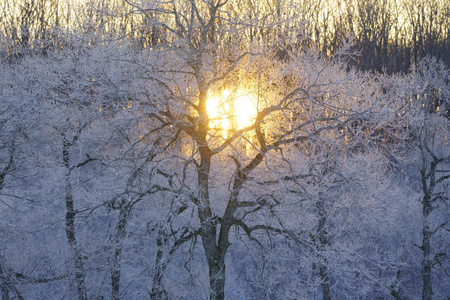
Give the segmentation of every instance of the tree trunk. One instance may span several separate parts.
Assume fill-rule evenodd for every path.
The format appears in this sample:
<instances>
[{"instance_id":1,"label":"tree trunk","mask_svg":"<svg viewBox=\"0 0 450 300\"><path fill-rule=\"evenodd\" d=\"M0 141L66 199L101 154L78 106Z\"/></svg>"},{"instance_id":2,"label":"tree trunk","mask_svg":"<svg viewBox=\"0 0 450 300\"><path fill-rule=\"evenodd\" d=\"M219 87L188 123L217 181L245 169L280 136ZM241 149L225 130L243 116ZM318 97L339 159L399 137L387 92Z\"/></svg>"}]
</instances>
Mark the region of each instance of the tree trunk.
<instances>
[{"instance_id":1,"label":"tree trunk","mask_svg":"<svg viewBox=\"0 0 450 300\"><path fill-rule=\"evenodd\" d=\"M444 160L442 158L438 159L435 155L431 153L432 158L431 162L426 161L430 158L427 157L430 152L426 144L427 140L423 140L420 145L422 157L422 163L421 176L423 196L422 203L422 234L423 238L421 247L422 253L422 278L423 282L422 297L423 300L431 300L433 295L432 286L432 272L431 247L431 238L433 233L430 227L429 217L433 210L432 202L432 198L436 183L436 173L438 164Z\"/></svg>"},{"instance_id":2,"label":"tree trunk","mask_svg":"<svg viewBox=\"0 0 450 300\"><path fill-rule=\"evenodd\" d=\"M219 254L217 258L212 261L208 258L209 271L210 285L210 300L224 300L225 276L225 266L224 261Z\"/></svg>"},{"instance_id":3,"label":"tree trunk","mask_svg":"<svg viewBox=\"0 0 450 300\"><path fill-rule=\"evenodd\" d=\"M328 273L328 269L326 265L321 264L319 270L321 279L322 295L322 299L325 300L331 300L330 290Z\"/></svg>"},{"instance_id":4,"label":"tree trunk","mask_svg":"<svg viewBox=\"0 0 450 300\"><path fill-rule=\"evenodd\" d=\"M85 280L85 276L83 264L84 264L82 255L78 248L75 232L74 225L74 221L76 213L74 207L73 194L71 182L71 171L69 153L70 144L65 139L63 142L63 159L64 165L66 169L65 178L65 194L66 214L65 218L66 224L66 234L68 242L72 252L72 257L74 261L75 269L75 273L78 296L78 300L83 300L87 299L87 293Z\"/></svg>"},{"instance_id":5,"label":"tree trunk","mask_svg":"<svg viewBox=\"0 0 450 300\"><path fill-rule=\"evenodd\" d=\"M201 162L197 169L199 192L199 200L198 215L202 229L201 236L202 243L207 261L209 270L210 292L210 299L219 300L224 299L225 273L224 253L221 253L221 250L217 244L217 227L215 219L210 206L209 197L209 176L210 174L212 151L207 147L206 136L208 125L207 116L199 128L199 150ZM203 92L204 99L200 102L206 105L206 96ZM206 106L202 111L206 114Z\"/></svg>"},{"instance_id":6,"label":"tree trunk","mask_svg":"<svg viewBox=\"0 0 450 300\"><path fill-rule=\"evenodd\" d=\"M422 230L423 238L422 245L421 247L423 256L422 259L422 269L423 287L422 300L431 300L433 292L432 291L432 279L431 281L432 274L432 269L430 255L430 249L431 239L432 233L429 226L428 217L432 210L430 199L429 195L426 194L423 199L423 226Z\"/></svg>"},{"instance_id":7,"label":"tree trunk","mask_svg":"<svg viewBox=\"0 0 450 300\"><path fill-rule=\"evenodd\" d=\"M207 139L207 134L209 127L209 121L206 108L207 92L204 81L198 82L200 92L198 110L200 116L200 120L198 128L195 134L201 161L197 167L198 185L198 215L201 226L201 238L206 258L208 263L209 273L210 289L209 293L211 299L217 300L224 299L225 275L225 266L224 259L225 253L223 253L217 243L217 220L212 212L209 199L209 178L211 167L211 160L213 153L208 146ZM200 65L200 59L197 63Z\"/></svg>"},{"instance_id":8,"label":"tree trunk","mask_svg":"<svg viewBox=\"0 0 450 300\"><path fill-rule=\"evenodd\" d=\"M115 300L119 300L120 290L121 263L123 245L123 241L126 235L126 227L129 211L128 205L126 205L120 209L120 212L118 217L117 232L115 243L115 247L113 260L113 264L111 274L111 299Z\"/></svg>"},{"instance_id":9,"label":"tree trunk","mask_svg":"<svg viewBox=\"0 0 450 300\"><path fill-rule=\"evenodd\" d=\"M199 215L203 215L202 220L202 232L201 237L203 246L208 264L209 271L210 291L210 299L219 300L224 298L225 276L225 264L224 259L225 255L216 244L216 226L211 218L207 219L203 216L207 214L199 208Z\"/></svg>"},{"instance_id":10,"label":"tree trunk","mask_svg":"<svg viewBox=\"0 0 450 300\"><path fill-rule=\"evenodd\" d=\"M323 252L326 251L326 246L329 244L328 235L325 227L327 218L327 214L324 205L325 205L324 200L322 196L320 196L319 201L315 203L318 210L319 218L318 231L320 259L320 265L319 270L321 281L322 292L323 296L323 300L331 300L328 270L326 258L323 256Z\"/></svg>"},{"instance_id":11,"label":"tree trunk","mask_svg":"<svg viewBox=\"0 0 450 300\"><path fill-rule=\"evenodd\" d=\"M224 298L225 274L224 254L221 253L216 241L217 229L209 203L208 186L209 166L202 169L200 165L199 176L199 182L201 197L200 207L198 208L198 212L202 228L201 238L207 261L209 270L210 290L210 299L219 300Z\"/></svg>"},{"instance_id":12,"label":"tree trunk","mask_svg":"<svg viewBox=\"0 0 450 300\"><path fill-rule=\"evenodd\" d=\"M152 288L150 294L150 299L154 300L161 299L167 299L167 296L162 284L163 275L167 264L163 262L163 251L162 247L167 243L167 239L162 229L159 229L158 236L156 241L158 249L155 260L155 273L153 277Z\"/></svg>"}]
</instances>

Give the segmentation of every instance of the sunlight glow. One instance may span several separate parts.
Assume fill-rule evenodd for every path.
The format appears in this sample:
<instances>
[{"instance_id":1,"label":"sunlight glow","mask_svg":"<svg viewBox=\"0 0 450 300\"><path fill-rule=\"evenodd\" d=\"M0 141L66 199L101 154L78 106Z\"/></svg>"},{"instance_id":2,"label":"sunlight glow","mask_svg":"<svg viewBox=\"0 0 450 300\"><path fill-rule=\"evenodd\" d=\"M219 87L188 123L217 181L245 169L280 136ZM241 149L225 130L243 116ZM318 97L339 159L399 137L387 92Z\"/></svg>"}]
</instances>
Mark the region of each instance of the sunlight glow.
<instances>
[{"instance_id":1,"label":"sunlight glow","mask_svg":"<svg viewBox=\"0 0 450 300\"><path fill-rule=\"evenodd\" d=\"M219 130L222 137L227 137L230 130L238 130L252 125L257 113L257 103L248 93L241 89L232 93L227 88L223 92L217 95L209 97L207 103L207 111L209 119L209 128Z\"/></svg>"}]
</instances>

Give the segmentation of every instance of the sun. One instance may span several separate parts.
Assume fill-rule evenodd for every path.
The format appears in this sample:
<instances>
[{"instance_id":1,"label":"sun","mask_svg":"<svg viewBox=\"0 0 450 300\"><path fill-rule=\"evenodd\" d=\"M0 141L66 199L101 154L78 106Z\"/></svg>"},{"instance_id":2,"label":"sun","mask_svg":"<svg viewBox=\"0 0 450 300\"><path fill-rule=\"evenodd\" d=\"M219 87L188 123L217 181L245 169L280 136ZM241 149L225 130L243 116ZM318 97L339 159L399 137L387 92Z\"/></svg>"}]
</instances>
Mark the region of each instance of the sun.
<instances>
[{"instance_id":1,"label":"sun","mask_svg":"<svg viewBox=\"0 0 450 300\"><path fill-rule=\"evenodd\" d=\"M221 93L208 97L207 103L206 107L209 119L209 128L220 131L222 136L224 137L228 136L230 131L235 130L239 130L252 125L253 124L257 114L257 104L254 98L249 93L242 89L236 91L232 93L229 89L225 89Z\"/></svg>"}]
</instances>

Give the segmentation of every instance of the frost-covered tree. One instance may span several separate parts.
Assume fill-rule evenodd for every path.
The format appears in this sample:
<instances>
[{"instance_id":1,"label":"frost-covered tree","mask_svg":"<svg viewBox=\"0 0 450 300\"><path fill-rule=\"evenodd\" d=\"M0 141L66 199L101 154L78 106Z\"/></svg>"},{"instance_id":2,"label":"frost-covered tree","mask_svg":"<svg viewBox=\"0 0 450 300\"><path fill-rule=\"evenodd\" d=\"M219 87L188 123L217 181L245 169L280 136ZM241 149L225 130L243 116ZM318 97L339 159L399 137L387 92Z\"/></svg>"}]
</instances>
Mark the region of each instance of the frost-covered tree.
<instances>
[{"instance_id":1,"label":"frost-covered tree","mask_svg":"<svg viewBox=\"0 0 450 300\"><path fill-rule=\"evenodd\" d=\"M0 268L1 290L7 297L144 299L179 298L199 299L248 298L271 299L332 298L414 298L419 294L417 282L423 281L426 294L445 295L445 279L448 184L446 144L447 125L445 102L448 81L446 68L432 60L412 74L401 76L375 75L354 70L346 63L354 57L344 47L329 59L318 51L304 47L298 6L282 1L218 1L126 2L126 10L104 6L96 11L96 18L141 18L146 20L138 30L149 34L142 40L100 40L96 37L65 36L69 46L2 62L0 118L0 214ZM424 182L423 189L414 189L412 182Z\"/></svg>"},{"instance_id":2,"label":"frost-covered tree","mask_svg":"<svg viewBox=\"0 0 450 300\"><path fill-rule=\"evenodd\" d=\"M326 167L334 155L334 148L339 147L337 162L354 147L363 151L376 129L384 125L382 116L374 108L382 104L377 102L381 96L381 89L370 83L373 78L353 71L347 72L345 64L340 61L346 56L338 52L334 60L326 61L315 54L292 50L297 37L277 35L288 19L279 19L276 11L267 10L257 18L249 19L233 12L236 8L233 4L222 0L212 3L192 2L155 3L142 6L133 2L129 3L147 17L150 24L162 32L161 42L150 49L151 60L161 61L159 68L147 67L152 80L164 90L166 97L158 112L162 124L169 123L190 141L179 155L186 162L183 171L167 172L168 176L183 178L179 187L191 193L198 220L198 231L208 266L209 282L209 298L224 299L226 289L226 258L231 242L233 228L239 228L253 241L254 231L268 231L294 238L295 234L274 218L262 213L263 209L277 207L280 203L267 187L256 189L251 187L260 182L277 182L284 177L294 181L305 177L320 178L333 171L333 167ZM320 253L328 242L325 227L326 214L323 210L325 184L321 178L316 184L315 206L319 217L317 230L313 233L316 250ZM256 41L246 34L261 25L263 19L271 34L264 40ZM330 294L325 258L319 264L324 294ZM212 116L207 102L220 97L218 115ZM254 110L247 123L241 121L237 116L241 109ZM252 103L253 107L243 107L243 93ZM297 167L307 162L312 166L310 171ZM314 159L308 155L319 156L317 165L311 164ZM295 166L291 161L291 155L297 162ZM251 11L255 7L245 7ZM308 183L311 189L314 184Z\"/></svg>"},{"instance_id":3,"label":"frost-covered tree","mask_svg":"<svg viewBox=\"0 0 450 300\"><path fill-rule=\"evenodd\" d=\"M427 57L421 61L411 76L411 82L410 93L412 109L411 122L413 142L416 147L417 168L420 172L422 223L421 233L423 238L418 246L422 254L421 264L422 284L422 299L428 299L446 297L445 284L449 282L449 276L444 269L448 269L449 231L448 216L450 173L449 164L450 155L448 143L449 123L450 72L443 62L431 57Z\"/></svg>"}]
</instances>

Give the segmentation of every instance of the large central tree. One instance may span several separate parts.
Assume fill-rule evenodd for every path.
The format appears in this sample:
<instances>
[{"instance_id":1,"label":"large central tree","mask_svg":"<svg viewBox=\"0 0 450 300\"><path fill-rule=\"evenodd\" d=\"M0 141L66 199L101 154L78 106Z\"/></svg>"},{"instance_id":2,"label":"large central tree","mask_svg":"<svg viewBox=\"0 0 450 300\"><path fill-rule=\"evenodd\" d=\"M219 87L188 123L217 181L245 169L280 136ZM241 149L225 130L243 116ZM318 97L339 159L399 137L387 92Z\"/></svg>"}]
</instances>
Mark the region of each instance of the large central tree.
<instances>
[{"instance_id":1,"label":"large central tree","mask_svg":"<svg viewBox=\"0 0 450 300\"><path fill-rule=\"evenodd\" d=\"M314 175L301 173L300 168L291 165L289 154L298 151L324 153L339 145L343 154L353 147L349 145L356 142L363 146L358 136L366 133L357 127L364 123L378 91L363 89L365 77L353 72L347 72L340 63L341 53L337 53L336 60L327 62L314 55L309 55L295 49L301 42L294 32L301 27L291 19L295 7L284 5L282 14L279 1L270 5L229 2L225 0L211 1L193 1L151 2L143 6L136 2L126 1L147 19L150 34L159 38L150 47L149 55L157 64L148 69L149 80L164 90L157 99L159 110L156 117L162 124L169 124L177 129L176 138L187 137L189 141L181 154L185 160L184 173L192 166L194 181L183 181L181 187L193 193L191 199L196 207L201 240L209 271L210 299L221 299L225 298L226 257L230 244L230 230L234 227L241 227L251 239L254 230L264 230L293 236L291 232L279 226L272 226L270 221L248 225L246 219L267 205L275 207L279 201L264 199L264 193L241 197L242 190L251 182L273 182L281 178L292 181ZM213 121L209 115L208 102L225 90L230 92L221 105L234 108L218 118L235 121L233 114L240 108L238 93L244 90L253 100L257 112L246 126L223 127L211 125ZM216 187L220 181L229 183L228 191L218 199L211 194L211 187ZM223 172L219 180L215 171L228 162L234 165L234 172ZM324 146L311 147L319 142Z\"/></svg>"}]
</instances>

